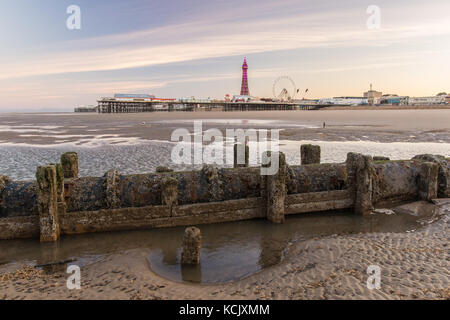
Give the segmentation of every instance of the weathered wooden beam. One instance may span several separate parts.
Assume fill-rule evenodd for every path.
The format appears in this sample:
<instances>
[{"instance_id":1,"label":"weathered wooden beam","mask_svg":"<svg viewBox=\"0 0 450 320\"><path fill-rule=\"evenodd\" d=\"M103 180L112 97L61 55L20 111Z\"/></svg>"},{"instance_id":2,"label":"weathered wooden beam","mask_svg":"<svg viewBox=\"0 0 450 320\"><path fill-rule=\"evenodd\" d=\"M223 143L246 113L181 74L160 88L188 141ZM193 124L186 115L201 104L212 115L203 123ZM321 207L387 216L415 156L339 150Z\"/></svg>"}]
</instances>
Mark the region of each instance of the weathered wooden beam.
<instances>
[{"instance_id":1,"label":"weathered wooden beam","mask_svg":"<svg viewBox=\"0 0 450 320\"><path fill-rule=\"evenodd\" d=\"M49 165L47 166L39 166L37 169L36 176L38 187L38 207L40 226L40 238L41 242L56 241L59 237L60 234L58 208L58 184L56 174L56 169L55 165Z\"/></svg>"}]
</instances>

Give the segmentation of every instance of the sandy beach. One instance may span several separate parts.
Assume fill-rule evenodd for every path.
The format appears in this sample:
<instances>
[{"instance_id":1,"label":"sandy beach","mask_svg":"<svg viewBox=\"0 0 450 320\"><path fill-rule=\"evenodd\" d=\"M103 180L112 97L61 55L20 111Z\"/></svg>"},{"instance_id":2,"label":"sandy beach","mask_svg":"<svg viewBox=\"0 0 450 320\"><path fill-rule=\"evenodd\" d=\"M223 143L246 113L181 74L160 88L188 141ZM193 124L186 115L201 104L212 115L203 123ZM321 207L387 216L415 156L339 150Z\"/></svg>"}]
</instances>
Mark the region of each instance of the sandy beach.
<instances>
[{"instance_id":1,"label":"sandy beach","mask_svg":"<svg viewBox=\"0 0 450 320\"><path fill-rule=\"evenodd\" d=\"M427 220L419 226L398 230L374 228L370 219L363 223L363 230L354 227L360 222L330 218L330 225L340 222L343 228L316 235L278 239L279 235L291 233L267 230L268 242L275 246L270 252L280 258L243 279L226 283L197 284L169 279L152 270L148 256L155 251L153 240L144 234L133 240L126 236L105 234L101 237L112 238L104 245L96 238L78 241L71 237L72 246L66 247L61 244L50 250L46 246L24 242L2 242L0 257L0 299L450 299L450 264L448 243L449 209L446 205L437 219ZM171 166L167 144L173 130L182 127L192 130L194 120L203 120L203 128L280 128L285 148L298 149L296 142L309 141L322 145L324 161L339 162L347 151L358 147L360 152L384 155L402 158L416 154L421 150L450 155L450 110L340 110L264 112L186 112L130 114L0 114L0 127L1 173L17 178L33 178L36 165L57 160L62 151L79 151L81 175L102 175L107 168L118 168L121 172L152 171L159 164ZM77 257L90 261L81 265L81 290L68 290L66 286L67 274L62 270L48 273L36 266L42 256L58 262L63 258L76 258L80 247L94 246L98 243L96 252ZM381 268L381 288L372 290L367 287L367 268L372 264ZM288 220L287 227L296 230L300 228ZM299 162L296 156L290 156L288 149L289 161ZM220 246L212 247L212 256ZM244 228L242 234L254 232ZM240 247L224 247L232 251ZM122 242L129 244L122 246L114 245ZM262 236L256 233L254 239Z\"/></svg>"},{"instance_id":2,"label":"sandy beach","mask_svg":"<svg viewBox=\"0 0 450 320\"><path fill-rule=\"evenodd\" d=\"M68 290L66 286L67 274L62 271L49 274L26 265L26 263L0 266L0 299L7 299L234 299L446 299L450 299L450 261L448 243L449 211L448 206L445 213L440 220L417 231L405 233L373 233L342 235L332 235L293 243L282 263L264 269L258 273L239 281L225 284L202 285L176 282L165 279L152 272L147 261L148 249L132 249L108 255L100 261L81 268L81 290ZM381 289L368 289L366 283L368 278L367 269L368 265L378 265L381 271Z\"/></svg>"}]
</instances>

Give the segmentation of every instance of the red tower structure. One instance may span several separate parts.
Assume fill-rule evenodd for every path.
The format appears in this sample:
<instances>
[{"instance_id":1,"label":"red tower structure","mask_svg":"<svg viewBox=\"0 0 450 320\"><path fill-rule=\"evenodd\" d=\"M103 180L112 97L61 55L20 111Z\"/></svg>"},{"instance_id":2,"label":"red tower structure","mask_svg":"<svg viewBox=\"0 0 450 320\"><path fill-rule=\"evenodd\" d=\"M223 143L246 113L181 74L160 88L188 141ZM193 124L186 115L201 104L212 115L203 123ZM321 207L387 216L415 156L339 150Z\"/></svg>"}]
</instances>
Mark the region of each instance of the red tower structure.
<instances>
[{"instance_id":1,"label":"red tower structure","mask_svg":"<svg viewBox=\"0 0 450 320\"><path fill-rule=\"evenodd\" d=\"M247 73L248 67L246 59L246 57L244 57L244 62L242 66L242 79L241 90L240 95L244 95L249 96L248 78Z\"/></svg>"}]
</instances>

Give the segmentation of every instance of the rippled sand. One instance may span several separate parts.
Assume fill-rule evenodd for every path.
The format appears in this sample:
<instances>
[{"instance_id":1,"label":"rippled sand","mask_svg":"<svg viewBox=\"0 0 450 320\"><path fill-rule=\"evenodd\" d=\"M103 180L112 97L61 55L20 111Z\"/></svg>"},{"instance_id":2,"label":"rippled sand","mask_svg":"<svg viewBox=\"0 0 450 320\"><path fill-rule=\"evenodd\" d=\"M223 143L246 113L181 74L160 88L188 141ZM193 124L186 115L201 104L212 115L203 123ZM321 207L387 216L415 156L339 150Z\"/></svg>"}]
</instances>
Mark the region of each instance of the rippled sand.
<instances>
[{"instance_id":1,"label":"rippled sand","mask_svg":"<svg viewBox=\"0 0 450 320\"><path fill-rule=\"evenodd\" d=\"M142 247L111 254L99 261L88 264L81 268L81 290L67 290L66 285L67 274L60 272L46 274L26 265L21 269L18 264L0 266L0 299L200 299L450 299L450 267L448 244L449 213L448 209L446 214L438 221L418 230L406 233L378 232L372 233L331 235L292 243L283 262L239 281L223 284L200 285L174 282L161 277L151 272L147 260L151 250ZM367 284L367 267L371 265L378 265L381 271L381 287L377 289L368 289Z\"/></svg>"}]
</instances>

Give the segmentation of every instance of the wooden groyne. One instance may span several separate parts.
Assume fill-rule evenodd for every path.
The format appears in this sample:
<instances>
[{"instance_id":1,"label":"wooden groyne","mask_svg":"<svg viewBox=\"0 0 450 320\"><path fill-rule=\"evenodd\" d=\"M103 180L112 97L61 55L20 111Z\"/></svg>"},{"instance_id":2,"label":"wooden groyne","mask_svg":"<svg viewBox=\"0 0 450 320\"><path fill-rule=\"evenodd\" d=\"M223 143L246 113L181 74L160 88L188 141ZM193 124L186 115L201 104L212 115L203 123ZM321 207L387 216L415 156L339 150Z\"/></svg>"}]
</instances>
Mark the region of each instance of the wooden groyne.
<instances>
[{"instance_id":1,"label":"wooden groyne","mask_svg":"<svg viewBox=\"0 0 450 320\"><path fill-rule=\"evenodd\" d=\"M320 164L320 151L313 147L304 147L302 157L311 163L303 165L286 165L284 154L278 153L280 167L277 173L271 176L261 175L261 167L218 168L207 164L200 170L176 172L160 167L155 173L126 175L112 169L100 177L78 177L78 158L76 153L62 154L61 163L37 167L36 181L13 181L5 176L0 176L0 239L8 239L37 237L44 242L57 240L61 234L77 234L95 232L193 225L260 218L267 219L275 223L283 223L286 215L343 209L353 210L355 214L370 214L375 206L389 201L430 200L439 197L450 197L450 160L441 156L419 155L410 160L396 161L381 160L376 162L369 156L349 152L346 163Z\"/></svg>"}]
</instances>

